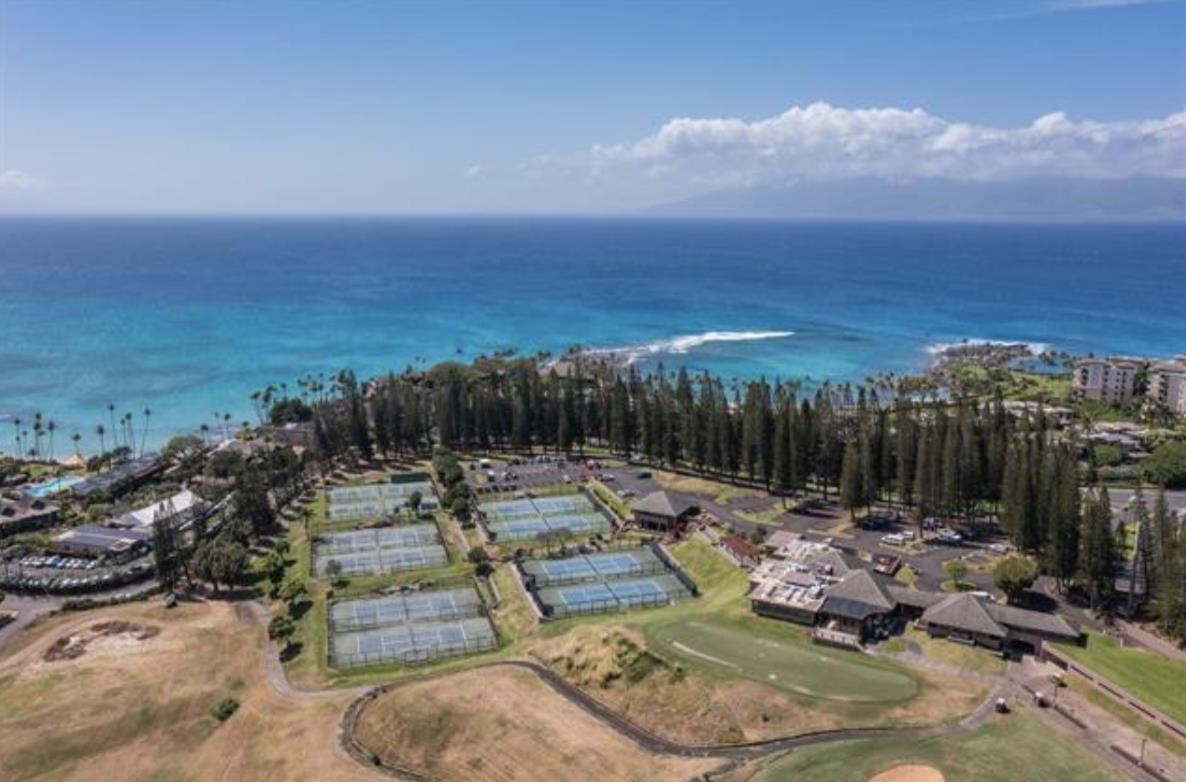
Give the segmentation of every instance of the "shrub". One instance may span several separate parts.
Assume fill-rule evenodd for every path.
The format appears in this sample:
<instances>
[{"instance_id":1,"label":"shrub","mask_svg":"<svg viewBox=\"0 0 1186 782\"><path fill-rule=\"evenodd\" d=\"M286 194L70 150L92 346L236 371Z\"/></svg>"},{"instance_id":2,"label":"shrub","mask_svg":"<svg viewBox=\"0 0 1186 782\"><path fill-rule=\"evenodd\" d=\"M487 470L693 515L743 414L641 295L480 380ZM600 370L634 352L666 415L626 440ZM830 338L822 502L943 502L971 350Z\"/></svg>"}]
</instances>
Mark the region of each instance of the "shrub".
<instances>
[{"instance_id":1,"label":"shrub","mask_svg":"<svg viewBox=\"0 0 1186 782\"><path fill-rule=\"evenodd\" d=\"M219 723L224 722L228 719L239 709L239 702L233 698L228 697L219 701L211 710L211 714Z\"/></svg>"}]
</instances>

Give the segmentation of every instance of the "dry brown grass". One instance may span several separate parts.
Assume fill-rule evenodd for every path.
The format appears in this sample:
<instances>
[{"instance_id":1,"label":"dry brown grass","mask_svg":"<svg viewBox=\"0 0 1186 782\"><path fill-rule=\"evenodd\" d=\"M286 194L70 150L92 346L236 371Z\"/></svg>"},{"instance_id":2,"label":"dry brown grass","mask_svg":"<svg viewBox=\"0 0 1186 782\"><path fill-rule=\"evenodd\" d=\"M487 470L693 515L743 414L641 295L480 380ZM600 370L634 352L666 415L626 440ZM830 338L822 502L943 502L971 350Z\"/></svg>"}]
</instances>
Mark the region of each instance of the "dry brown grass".
<instances>
[{"instance_id":1,"label":"dry brown grass","mask_svg":"<svg viewBox=\"0 0 1186 782\"><path fill-rule=\"evenodd\" d=\"M363 745L385 760L421 768L444 780L565 780L569 782L612 780L636 780L643 782L690 779L715 767L719 761L660 756L644 751L557 694L529 671L507 668L472 670L396 688L369 703L360 717L357 736Z\"/></svg>"},{"instance_id":2,"label":"dry brown grass","mask_svg":"<svg viewBox=\"0 0 1186 782\"><path fill-rule=\"evenodd\" d=\"M676 492L696 495L709 498L723 505L727 505L732 500L742 498L751 498L765 496L764 492L757 489L735 485L711 479L684 475L658 470L652 470L653 480L663 489Z\"/></svg>"},{"instance_id":3,"label":"dry brown grass","mask_svg":"<svg viewBox=\"0 0 1186 782\"><path fill-rule=\"evenodd\" d=\"M278 695L267 680L262 667L262 631L237 619L231 606L221 603L201 604L187 603L168 612L153 603L58 617L38 627L0 662L0 779L13 782L36 779L148 782L283 780L366 780L383 779L345 756L336 745L337 722L348 696L295 700ZM87 634L97 624L115 621L160 628L155 636L125 632L93 638L80 657L46 662L43 655L63 637ZM209 713L217 701L228 696L240 701L241 708L222 726Z\"/></svg>"},{"instance_id":4,"label":"dry brown grass","mask_svg":"<svg viewBox=\"0 0 1186 782\"><path fill-rule=\"evenodd\" d=\"M921 682L918 696L896 705L858 704L803 697L761 683L746 680L710 678L658 657L648 662L646 675L635 679L642 670L633 666L636 655L646 646L642 635L624 627L578 627L561 637L534 645L533 652L575 685L647 730L677 742L704 745L752 741L823 729L894 724L928 724L949 721L972 711L988 696L985 688L928 672L916 672Z\"/></svg>"}]
</instances>

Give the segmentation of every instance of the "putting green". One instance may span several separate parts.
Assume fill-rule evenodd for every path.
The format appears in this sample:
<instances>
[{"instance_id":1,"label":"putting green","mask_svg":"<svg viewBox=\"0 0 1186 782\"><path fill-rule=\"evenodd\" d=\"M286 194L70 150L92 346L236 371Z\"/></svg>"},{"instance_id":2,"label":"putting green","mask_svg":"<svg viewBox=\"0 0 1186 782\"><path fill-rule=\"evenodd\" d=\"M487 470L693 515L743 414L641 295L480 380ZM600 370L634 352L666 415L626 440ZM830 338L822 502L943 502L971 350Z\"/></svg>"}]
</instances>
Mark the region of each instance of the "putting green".
<instances>
[{"instance_id":1,"label":"putting green","mask_svg":"<svg viewBox=\"0 0 1186 782\"><path fill-rule=\"evenodd\" d=\"M823 699L859 703L882 703L907 700L915 696L919 688L919 682L907 672L889 664L851 652L815 645L806 640L772 637L748 626L695 621L689 621L654 627L649 634L660 653L679 657L690 665L718 677L740 677L799 694Z\"/></svg>"}]
</instances>

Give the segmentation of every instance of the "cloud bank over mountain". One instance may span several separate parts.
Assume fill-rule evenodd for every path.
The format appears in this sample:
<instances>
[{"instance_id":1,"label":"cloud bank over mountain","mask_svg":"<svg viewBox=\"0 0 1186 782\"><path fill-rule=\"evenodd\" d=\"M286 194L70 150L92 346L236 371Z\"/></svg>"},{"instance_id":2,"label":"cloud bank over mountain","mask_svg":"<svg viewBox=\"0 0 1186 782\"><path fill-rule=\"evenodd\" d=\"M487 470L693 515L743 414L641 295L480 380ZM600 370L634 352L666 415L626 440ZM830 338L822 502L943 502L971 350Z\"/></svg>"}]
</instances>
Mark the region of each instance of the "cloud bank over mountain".
<instances>
[{"instance_id":1,"label":"cloud bank over mountain","mask_svg":"<svg viewBox=\"0 0 1186 782\"><path fill-rule=\"evenodd\" d=\"M946 119L919 108L845 108L821 102L794 107L776 116L751 121L739 118L674 118L643 139L595 146L585 152L540 160L545 167L580 175L587 183L615 188L631 182L656 194L656 203L695 203L698 214L713 204L718 212L731 214L762 206L765 194L778 193L794 214L819 214L844 207L846 187L865 191L865 211L892 207L894 198L906 196L904 203L887 211L902 216L916 206L925 217L952 198L956 211L969 217L992 205L991 198L1005 196L1035 203L1042 214L1107 216L1113 186L1127 216L1176 214L1182 206L1176 192L1186 185L1186 110L1155 119L1112 121L1076 120L1061 112L1048 113L1021 127L995 127ZM824 197L817 210L796 202L800 193ZM1080 182L1091 183L1082 197L1059 192Z\"/></svg>"}]
</instances>

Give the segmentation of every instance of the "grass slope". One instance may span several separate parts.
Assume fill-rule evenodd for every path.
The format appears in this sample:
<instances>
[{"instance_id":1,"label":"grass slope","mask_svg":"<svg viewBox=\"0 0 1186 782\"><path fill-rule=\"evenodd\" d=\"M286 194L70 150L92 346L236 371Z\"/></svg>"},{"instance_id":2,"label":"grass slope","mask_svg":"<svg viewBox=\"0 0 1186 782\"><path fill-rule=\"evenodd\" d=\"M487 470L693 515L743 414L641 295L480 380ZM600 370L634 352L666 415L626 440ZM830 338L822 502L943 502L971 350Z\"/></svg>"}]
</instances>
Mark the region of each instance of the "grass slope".
<instances>
[{"instance_id":1,"label":"grass slope","mask_svg":"<svg viewBox=\"0 0 1186 782\"><path fill-rule=\"evenodd\" d=\"M938 768L949 782L1001 782L1005 780L1040 780L1044 782L1120 782L1121 778L1093 756L1086 754L1024 710L994 721L973 732L955 736L906 741L864 741L848 742L797 751L767 766L755 779L759 782L864 782L881 772L903 764L921 764Z\"/></svg>"},{"instance_id":2,"label":"grass slope","mask_svg":"<svg viewBox=\"0 0 1186 782\"><path fill-rule=\"evenodd\" d=\"M1181 723L1186 724L1186 663L1141 650L1122 646L1114 639L1089 631L1087 645L1083 647L1060 645L1058 650L1128 691L1143 701Z\"/></svg>"}]
</instances>

